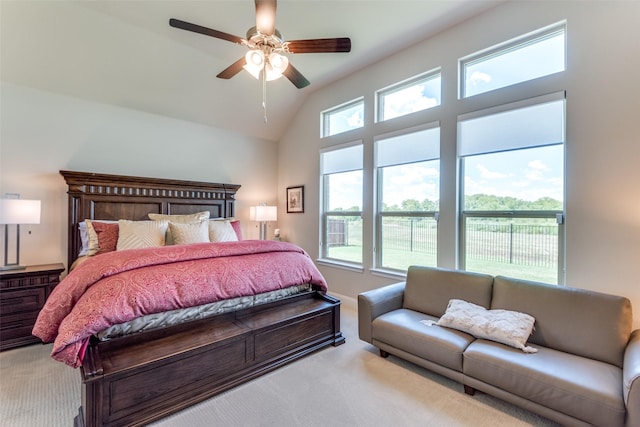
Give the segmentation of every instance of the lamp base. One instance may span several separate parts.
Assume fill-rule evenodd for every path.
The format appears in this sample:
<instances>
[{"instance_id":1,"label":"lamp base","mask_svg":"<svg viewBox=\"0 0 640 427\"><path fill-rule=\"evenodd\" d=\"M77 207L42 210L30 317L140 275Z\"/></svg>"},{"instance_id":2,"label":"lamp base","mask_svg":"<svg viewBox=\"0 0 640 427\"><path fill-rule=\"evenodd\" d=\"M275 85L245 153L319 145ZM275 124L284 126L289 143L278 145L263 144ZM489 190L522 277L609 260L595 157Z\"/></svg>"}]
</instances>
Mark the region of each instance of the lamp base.
<instances>
[{"instance_id":1,"label":"lamp base","mask_svg":"<svg viewBox=\"0 0 640 427\"><path fill-rule=\"evenodd\" d=\"M0 271L15 270L21 270L26 269L26 266L24 266L16 264L8 264L10 265L5 265L0 267Z\"/></svg>"}]
</instances>

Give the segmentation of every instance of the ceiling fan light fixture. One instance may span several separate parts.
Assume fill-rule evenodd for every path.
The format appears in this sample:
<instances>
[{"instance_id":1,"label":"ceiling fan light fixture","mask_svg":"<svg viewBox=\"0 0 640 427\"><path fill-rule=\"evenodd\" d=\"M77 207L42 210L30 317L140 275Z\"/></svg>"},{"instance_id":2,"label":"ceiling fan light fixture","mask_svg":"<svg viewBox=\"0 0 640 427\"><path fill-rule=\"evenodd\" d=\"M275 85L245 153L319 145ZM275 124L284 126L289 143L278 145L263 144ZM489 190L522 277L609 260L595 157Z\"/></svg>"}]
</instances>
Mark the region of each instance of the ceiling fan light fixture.
<instances>
[{"instance_id":1,"label":"ceiling fan light fixture","mask_svg":"<svg viewBox=\"0 0 640 427\"><path fill-rule=\"evenodd\" d=\"M287 57L279 54L275 52L274 52L269 55L269 62L273 67L274 69L278 70L282 73L286 70L289 64L289 61Z\"/></svg>"},{"instance_id":2,"label":"ceiling fan light fixture","mask_svg":"<svg viewBox=\"0 0 640 427\"><path fill-rule=\"evenodd\" d=\"M261 50L255 49L247 52L245 56L246 64L243 68L246 70L258 80L260 73L263 69L265 65L265 59L264 54Z\"/></svg>"},{"instance_id":3,"label":"ceiling fan light fixture","mask_svg":"<svg viewBox=\"0 0 640 427\"><path fill-rule=\"evenodd\" d=\"M289 61L287 57L274 52L269 55L267 63L265 66L266 76L267 81L271 81L280 78L289 65Z\"/></svg>"}]
</instances>

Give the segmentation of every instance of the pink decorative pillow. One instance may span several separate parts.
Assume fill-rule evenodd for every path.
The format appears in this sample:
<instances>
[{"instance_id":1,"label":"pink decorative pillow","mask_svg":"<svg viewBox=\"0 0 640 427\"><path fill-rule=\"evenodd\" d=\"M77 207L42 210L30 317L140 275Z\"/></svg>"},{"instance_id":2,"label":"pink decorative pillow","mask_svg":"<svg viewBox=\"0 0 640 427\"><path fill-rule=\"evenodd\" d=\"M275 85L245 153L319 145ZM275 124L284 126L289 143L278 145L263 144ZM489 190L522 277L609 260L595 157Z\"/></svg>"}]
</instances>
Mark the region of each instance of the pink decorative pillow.
<instances>
[{"instance_id":1,"label":"pink decorative pillow","mask_svg":"<svg viewBox=\"0 0 640 427\"><path fill-rule=\"evenodd\" d=\"M114 251L116 250L119 232L119 227L117 223L112 224L108 223L98 222L91 222L91 226L92 226L98 238L98 249L96 255L103 253Z\"/></svg>"},{"instance_id":2,"label":"pink decorative pillow","mask_svg":"<svg viewBox=\"0 0 640 427\"><path fill-rule=\"evenodd\" d=\"M243 240L242 232L241 230L240 221L238 220L231 220L230 223L239 241Z\"/></svg>"}]
</instances>

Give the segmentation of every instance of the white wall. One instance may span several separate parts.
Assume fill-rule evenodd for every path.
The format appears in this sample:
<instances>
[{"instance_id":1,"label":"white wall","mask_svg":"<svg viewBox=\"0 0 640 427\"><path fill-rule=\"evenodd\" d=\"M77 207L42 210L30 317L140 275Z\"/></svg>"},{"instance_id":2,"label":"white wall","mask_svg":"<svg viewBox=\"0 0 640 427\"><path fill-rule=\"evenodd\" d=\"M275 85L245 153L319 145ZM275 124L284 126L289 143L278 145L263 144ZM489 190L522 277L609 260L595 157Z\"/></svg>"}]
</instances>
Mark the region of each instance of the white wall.
<instances>
[{"instance_id":1,"label":"white wall","mask_svg":"<svg viewBox=\"0 0 640 427\"><path fill-rule=\"evenodd\" d=\"M637 75L640 65L640 2L621 1L567 2L531 2L519 1L504 4L313 94L298 114L280 144L279 163L280 209L284 209L284 187L305 184L305 213L282 215L278 222L284 237L306 248L315 259L318 255L319 203L319 148L363 138L365 145L365 165L371 165L373 135L440 119L441 125L441 219L439 225L439 264L444 267L456 267L456 201L457 171L455 165L456 115L496 104L566 89L567 97L566 191L566 285L628 296L636 308L634 318L636 327L640 327L640 115L640 80ZM568 64L566 72L530 83L465 100L457 100L457 62L458 58L565 19L567 23ZM438 66L442 67L442 106L385 123L373 124L373 91ZM366 233L364 272L356 272L334 267L320 266L332 291L352 297L359 293L397 280L372 274L372 241L370 233ZM319 139L319 115L321 111L361 96L365 97L365 128L326 139ZM364 230L372 230L372 169L365 166Z\"/></svg>"},{"instance_id":2,"label":"white wall","mask_svg":"<svg viewBox=\"0 0 640 427\"><path fill-rule=\"evenodd\" d=\"M251 238L258 238L256 224L248 221L249 206L262 202L275 204L277 181L277 143L244 136L206 126L137 111L96 103L19 86L2 83L0 97L2 107L0 119L0 194L19 193L23 199L42 199L42 217L41 224L21 227L21 264L40 264L66 261L66 240L67 204L66 185L58 170L72 170L125 175L155 177L238 184L242 185L237 195L236 216L242 220L244 236ZM4 227L1 228L0 240L4 242ZM4 258L4 248L2 244L0 257Z\"/></svg>"}]
</instances>

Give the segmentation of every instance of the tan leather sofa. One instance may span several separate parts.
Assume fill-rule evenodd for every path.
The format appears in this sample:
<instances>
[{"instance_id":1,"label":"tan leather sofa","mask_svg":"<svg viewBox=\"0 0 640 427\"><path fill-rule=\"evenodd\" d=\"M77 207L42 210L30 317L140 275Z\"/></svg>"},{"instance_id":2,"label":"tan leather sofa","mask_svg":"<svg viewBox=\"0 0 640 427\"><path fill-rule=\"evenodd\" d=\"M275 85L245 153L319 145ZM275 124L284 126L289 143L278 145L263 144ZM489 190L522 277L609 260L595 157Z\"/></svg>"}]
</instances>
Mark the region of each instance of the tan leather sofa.
<instances>
[{"instance_id":1,"label":"tan leather sofa","mask_svg":"<svg viewBox=\"0 0 640 427\"><path fill-rule=\"evenodd\" d=\"M405 281L363 293L358 296L359 338L379 348L382 357L392 354L462 383L466 392L471 395L477 390L490 394L565 425L632 426L640 426L640 330L632 331L632 307L627 298L578 289L468 272L424 267L410 267ZM526 345L536 348L537 353L526 353L518 349L486 339L478 339L462 331L436 325L428 326L444 314L451 299L461 299L489 309L503 309L527 313L535 318L535 328Z\"/></svg>"}]
</instances>

